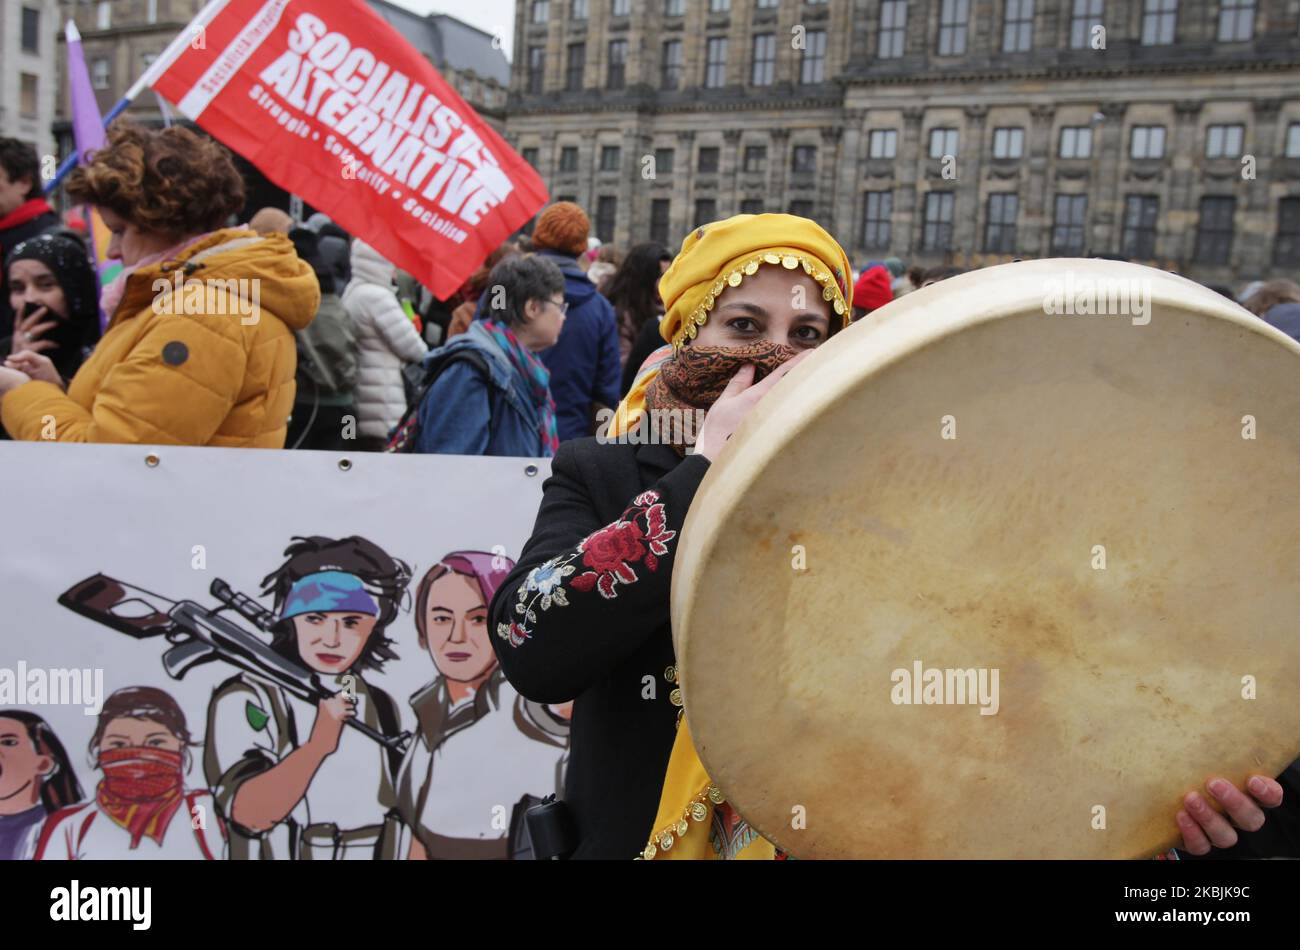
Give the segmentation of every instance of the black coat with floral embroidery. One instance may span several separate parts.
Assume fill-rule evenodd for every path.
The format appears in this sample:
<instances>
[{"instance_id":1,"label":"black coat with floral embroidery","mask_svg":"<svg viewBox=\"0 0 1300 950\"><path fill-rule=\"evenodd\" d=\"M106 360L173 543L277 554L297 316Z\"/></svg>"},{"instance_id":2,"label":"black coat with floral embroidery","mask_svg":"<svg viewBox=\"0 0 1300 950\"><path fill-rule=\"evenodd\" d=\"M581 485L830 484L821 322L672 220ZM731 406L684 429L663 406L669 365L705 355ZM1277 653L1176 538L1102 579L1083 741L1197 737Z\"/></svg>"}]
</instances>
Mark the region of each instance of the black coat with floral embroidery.
<instances>
[{"instance_id":1,"label":"black coat with floral embroidery","mask_svg":"<svg viewBox=\"0 0 1300 950\"><path fill-rule=\"evenodd\" d=\"M651 832L675 731L677 709L669 699L674 686L664 676L674 660L669 621L669 592L674 557L683 520L710 462L696 455L682 459L667 445L603 444L588 438L564 442L555 456L533 532L514 569L493 598L491 613L494 647L506 677L525 698L544 703L574 702L565 797L576 821L580 842L575 858L630 859L641 853Z\"/></svg>"}]
</instances>

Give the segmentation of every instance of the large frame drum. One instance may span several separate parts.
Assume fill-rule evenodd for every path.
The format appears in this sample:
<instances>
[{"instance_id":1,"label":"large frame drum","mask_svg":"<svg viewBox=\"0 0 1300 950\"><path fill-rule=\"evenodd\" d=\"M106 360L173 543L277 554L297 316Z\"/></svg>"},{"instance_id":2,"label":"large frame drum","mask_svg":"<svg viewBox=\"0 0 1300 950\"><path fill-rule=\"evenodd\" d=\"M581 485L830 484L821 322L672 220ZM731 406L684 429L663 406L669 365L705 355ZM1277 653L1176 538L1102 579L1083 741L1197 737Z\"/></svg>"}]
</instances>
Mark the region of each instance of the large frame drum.
<instances>
[{"instance_id":1,"label":"large frame drum","mask_svg":"<svg viewBox=\"0 0 1300 950\"><path fill-rule=\"evenodd\" d=\"M709 469L684 526L673 577L672 622L687 714L699 754L710 776L749 823L795 857L1146 857L1179 840L1174 817L1184 794L1219 774L1240 785L1250 773L1279 774L1300 747L1300 345L1219 295L1175 275L1135 265L1089 260L1017 262L959 276L909 295L835 337L773 388Z\"/></svg>"}]
</instances>

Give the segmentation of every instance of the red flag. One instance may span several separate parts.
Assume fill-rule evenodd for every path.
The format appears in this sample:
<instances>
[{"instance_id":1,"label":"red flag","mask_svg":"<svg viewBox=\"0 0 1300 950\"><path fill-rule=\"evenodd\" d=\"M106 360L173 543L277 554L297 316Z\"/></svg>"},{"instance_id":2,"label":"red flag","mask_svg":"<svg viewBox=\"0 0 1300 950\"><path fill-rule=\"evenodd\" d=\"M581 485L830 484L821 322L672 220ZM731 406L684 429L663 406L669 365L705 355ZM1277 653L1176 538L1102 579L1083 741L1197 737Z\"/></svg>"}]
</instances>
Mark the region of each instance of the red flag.
<instances>
[{"instance_id":1,"label":"red flag","mask_svg":"<svg viewBox=\"0 0 1300 950\"><path fill-rule=\"evenodd\" d=\"M151 85L209 133L258 167L273 183L301 197L425 284L440 298L449 297L485 258L548 200L541 178L440 76L432 65L362 0L227 0L168 68Z\"/></svg>"}]
</instances>

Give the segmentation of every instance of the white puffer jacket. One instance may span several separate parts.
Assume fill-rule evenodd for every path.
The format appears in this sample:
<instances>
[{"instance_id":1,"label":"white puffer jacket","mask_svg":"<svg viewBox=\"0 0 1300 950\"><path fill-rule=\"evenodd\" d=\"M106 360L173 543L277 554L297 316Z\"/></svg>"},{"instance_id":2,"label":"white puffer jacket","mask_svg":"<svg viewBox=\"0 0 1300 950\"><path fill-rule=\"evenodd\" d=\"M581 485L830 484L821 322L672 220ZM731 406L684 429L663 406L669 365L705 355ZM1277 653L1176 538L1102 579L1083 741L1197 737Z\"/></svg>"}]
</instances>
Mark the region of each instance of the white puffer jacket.
<instances>
[{"instance_id":1,"label":"white puffer jacket","mask_svg":"<svg viewBox=\"0 0 1300 950\"><path fill-rule=\"evenodd\" d=\"M342 295L342 302L357 331L358 373L355 395L359 436L387 438L389 432L400 420L407 406L401 374L402 365L422 360L427 351L427 346L402 308L393 289L396 267L361 239L354 239L351 251L352 276Z\"/></svg>"}]
</instances>

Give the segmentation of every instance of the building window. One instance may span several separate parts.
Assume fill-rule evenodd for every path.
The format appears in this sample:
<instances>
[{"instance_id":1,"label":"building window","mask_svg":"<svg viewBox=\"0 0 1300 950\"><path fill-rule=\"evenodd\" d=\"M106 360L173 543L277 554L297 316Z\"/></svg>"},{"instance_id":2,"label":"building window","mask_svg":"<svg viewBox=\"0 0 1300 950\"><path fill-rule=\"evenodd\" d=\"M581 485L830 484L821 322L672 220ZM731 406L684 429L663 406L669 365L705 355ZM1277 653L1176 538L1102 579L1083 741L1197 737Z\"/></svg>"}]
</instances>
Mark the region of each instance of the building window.
<instances>
[{"instance_id":1,"label":"building window","mask_svg":"<svg viewBox=\"0 0 1300 950\"><path fill-rule=\"evenodd\" d=\"M158 12L158 0L147 0L146 9L146 23L153 24L157 22Z\"/></svg>"},{"instance_id":2,"label":"building window","mask_svg":"<svg viewBox=\"0 0 1300 950\"><path fill-rule=\"evenodd\" d=\"M679 39L664 42L663 51L661 87L667 90L673 90L679 88L682 72L682 43Z\"/></svg>"},{"instance_id":3,"label":"building window","mask_svg":"<svg viewBox=\"0 0 1300 950\"><path fill-rule=\"evenodd\" d=\"M1087 196L1059 194L1055 198L1054 222L1051 241L1052 256L1083 256L1086 248L1086 232Z\"/></svg>"},{"instance_id":4,"label":"building window","mask_svg":"<svg viewBox=\"0 0 1300 950\"><path fill-rule=\"evenodd\" d=\"M903 57L905 42L907 11L907 0L883 0L881 5L878 50L879 59Z\"/></svg>"},{"instance_id":5,"label":"building window","mask_svg":"<svg viewBox=\"0 0 1300 950\"><path fill-rule=\"evenodd\" d=\"M656 175L661 174L671 174L674 170L674 161L675 153L673 148L661 148L655 150L654 157Z\"/></svg>"},{"instance_id":6,"label":"building window","mask_svg":"<svg viewBox=\"0 0 1300 950\"><path fill-rule=\"evenodd\" d=\"M763 86L770 85L774 80L775 56L775 34L769 33L755 34L753 41L753 53L752 84L756 86Z\"/></svg>"},{"instance_id":7,"label":"building window","mask_svg":"<svg viewBox=\"0 0 1300 950\"><path fill-rule=\"evenodd\" d=\"M684 12L684 0L665 0L664 11L666 16L682 16Z\"/></svg>"},{"instance_id":8,"label":"building window","mask_svg":"<svg viewBox=\"0 0 1300 950\"><path fill-rule=\"evenodd\" d=\"M740 202L740 214L751 214L755 215L764 213L764 203L762 199L745 199Z\"/></svg>"},{"instance_id":9,"label":"building window","mask_svg":"<svg viewBox=\"0 0 1300 950\"><path fill-rule=\"evenodd\" d=\"M1019 127L1002 127L994 129L993 154L994 159L1021 159L1023 152L1024 129Z\"/></svg>"},{"instance_id":10,"label":"building window","mask_svg":"<svg viewBox=\"0 0 1300 950\"><path fill-rule=\"evenodd\" d=\"M1024 52L1032 49L1034 7L1033 0L1006 0L1003 37L1003 52Z\"/></svg>"},{"instance_id":11,"label":"building window","mask_svg":"<svg viewBox=\"0 0 1300 950\"><path fill-rule=\"evenodd\" d=\"M942 0L939 28L938 45L938 55L951 56L963 55L966 50L969 13L969 0Z\"/></svg>"},{"instance_id":12,"label":"building window","mask_svg":"<svg viewBox=\"0 0 1300 950\"><path fill-rule=\"evenodd\" d=\"M718 172L720 151L719 147L700 147L697 159L697 171L701 173L714 174Z\"/></svg>"},{"instance_id":13,"label":"building window","mask_svg":"<svg viewBox=\"0 0 1300 950\"><path fill-rule=\"evenodd\" d=\"M630 11L630 0L612 0L612 16L617 17L624 17L629 15Z\"/></svg>"},{"instance_id":14,"label":"building window","mask_svg":"<svg viewBox=\"0 0 1300 950\"><path fill-rule=\"evenodd\" d=\"M651 240L664 245L669 244L670 199L662 198L656 198L651 200L649 236Z\"/></svg>"},{"instance_id":15,"label":"building window","mask_svg":"<svg viewBox=\"0 0 1300 950\"><path fill-rule=\"evenodd\" d=\"M91 78L93 88L97 90L105 90L109 88L110 82L110 61L106 58L97 58L91 61Z\"/></svg>"},{"instance_id":16,"label":"building window","mask_svg":"<svg viewBox=\"0 0 1300 950\"><path fill-rule=\"evenodd\" d=\"M601 196L597 198L596 235L602 243L611 243L614 238L617 210L617 196Z\"/></svg>"},{"instance_id":17,"label":"building window","mask_svg":"<svg viewBox=\"0 0 1300 950\"><path fill-rule=\"evenodd\" d=\"M528 92L533 93L540 93L543 88L545 65L545 52L544 47L532 45L529 49L528 64Z\"/></svg>"},{"instance_id":18,"label":"building window","mask_svg":"<svg viewBox=\"0 0 1300 950\"><path fill-rule=\"evenodd\" d=\"M805 84L819 83L825 81L826 35L826 30L814 30L806 32L801 68L801 82Z\"/></svg>"},{"instance_id":19,"label":"building window","mask_svg":"<svg viewBox=\"0 0 1300 950\"><path fill-rule=\"evenodd\" d=\"M38 114L38 76L22 72L20 79L19 113L23 118L36 118Z\"/></svg>"},{"instance_id":20,"label":"building window","mask_svg":"<svg viewBox=\"0 0 1300 950\"><path fill-rule=\"evenodd\" d=\"M787 212L791 215L812 220L814 213L814 205L813 201L805 199L798 199L790 201Z\"/></svg>"},{"instance_id":21,"label":"building window","mask_svg":"<svg viewBox=\"0 0 1300 950\"><path fill-rule=\"evenodd\" d=\"M142 55L142 63L145 70L148 70L158 58L160 54L156 53L146 53Z\"/></svg>"},{"instance_id":22,"label":"building window","mask_svg":"<svg viewBox=\"0 0 1300 950\"><path fill-rule=\"evenodd\" d=\"M1193 260L1204 263L1228 264L1233 240L1233 222L1236 198L1219 196L1209 196L1201 198L1199 219Z\"/></svg>"},{"instance_id":23,"label":"building window","mask_svg":"<svg viewBox=\"0 0 1300 950\"><path fill-rule=\"evenodd\" d=\"M571 10L571 18L574 20L584 20L588 19L588 0L573 0Z\"/></svg>"},{"instance_id":24,"label":"building window","mask_svg":"<svg viewBox=\"0 0 1300 950\"><path fill-rule=\"evenodd\" d=\"M1143 18L1141 39L1142 45L1169 45L1175 41L1178 6L1178 0L1144 0Z\"/></svg>"},{"instance_id":25,"label":"building window","mask_svg":"<svg viewBox=\"0 0 1300 950\"><path fill-rule=\"evenodd\" d=\"M549 0L533 0L531 7L531 17L530 22L536 24L545 23L549 18Z\"/></svg>"},{"instance_id":26,"label":"building window","mask_svg":"<svg viewBox=\"0 0 1300 950\"><path fill-rule=\"evenodd\" d=\"M96 5L96 29L101 30L107 30L111 28L111 19L112 3L107 0L100 0Z\"/></svg>"},{"instance_id":27,"label":"building window","mask_svg":"<svg viewBox=\"0 0 1300 950\"><path fill-rule=\"evenodd\" d=\"M896 157L897 130L871 130L869 137L869 159L892 159Z\"/></svg>"},{"instance_id":28,"label":"building window","mask_svg":"<svg viewBox=\"0 0 1300 950\"><path fill-rule=\"evenodd\" d=\"M891 239L892 191L887 191L865 192L863 236L862 243L865 248L876 250L889 248Z\"/></svg>"},{"instance_id":29,"label":"building window","mask_svg":"<svg viewBox=\"0 0 1300 950\"><path fill-rule=\"evenodd\" d=\"M539 151L537 147L527 147L522 149L521 155L526 162L535 169L537 168Z\"/></svg>"},{"instance_id":30,"label":"building window","mask_svg":"<svg viewBox=\"0 0 1300 950\"><path fill-rule=\"evenodd\" d=\"M1059 157L1063 159L1086 159L1091 157L1092 129L1088 126L1076 126L1061 128L1059 147Z\"/></svg>"},{"instance_id":31,"label":"building window","mask_svg":"<svg viewBox=\"0 0 1300 950\"><path fill-rule=\"evenodd\" d=\"M575 146L566 146L561 149L559 168L559 172L576 172L578 167L578 148Z\"/></svg>"},{"instance_id":32,"label":"building window","mask_svg":"<svg viewBox=\"0 0 1300 950\"><path fill-rule=\"evenodd\" d=\"M1285 148L1284 149L1284 156L1288 158L1300 158L1300 123L1293 123L1288 126Z\"/></svg>"},{"instance_id":33,"label":"building window","mask_svg":"<svg viewBox=\"0 0 1300 950\"><path fill-rule=\"evenodd\" d=\"M1132 131L1130 157L1134 159L1162 159L1164 152L1165 130L1163 126L1135 126Z\"/></svg>"},{"instance_id":34,"label":"building window","mask_svg":"<svg viewBox=\"0 0 1300 950\"><path fill-rule=\"evenodd\" d=\"M621 162L621 148L618 146L602 146L600 156L600 171L605 172L615 172L619 170Z\"/></svg>"},{"instance_id":35,"label":"building window","mask_svg":"<svg viewBox=\"0 0 1300 950\"><path fill-rule=\"evenodd\" d=\"M1238 158L1243 154L1244 126L1239 124L1232 125L1210 125L1207 130L1206 153L1206 158Z\"/></svg>"},{"instance_id":36,"label":"building window","mask_svg":"<svg viewBox=\"0 0 1300 950\"><path fill-rule=\"evenodd\" d=\"M1101 24L1104 9L1104 0L1072 0L1070 40L1069 44L1071 48L1079 49L1088 48L1091 44L1091 35L1094 26Z\"/></svg>"},{"instance_id":37,"label":"building window","mask_svg":"<svg viewBox=\"0 0 1300 950\"><path fill-rule=\"evenodd\" d=\"M926 194L922 243L922 250L949 251L952 247L954 202L953 192L939 192L931 191Z\"/></svg>"},{"instance_id":38,"label":"building window","mask_svg":"<svg viewBox=\"0 0 1300 950\"><path fill-rule=\"evenodd\" d=\"M817 150L815 146L805 145L798 145L793 148L792 159L792 171L797 174L802 173L812 173L816 171L816 156Z\"/></svg>"},{"instance_id":39,"label":"building window","mask_svg":"<svg viewBox=\"0 0 1300 950\"><path fill-rule=\"evenodd\" d=\"M710 37L707 41L705 72L705 86L711 88L719 88L725 84L726 72L727 38L723 37Z\"/></svg>"},{"instance_id":40,"label":"building window","mask_svg":"<svg viewBox=\"0 0 1300 950\"><path fill-rule=\"evenodd\" d=\"M1126 199L1121 251L1124 256L1136 260L1149 260L1155 258L1156 244L1156 230L1159 202L1157 197L1145 195L1128 195Z\"/></svg>"},{"instance_id":41,"label":"building window","mask_svg":"<svg viewBox=\"0 0 1300 950\"><path fill-rule=\"evenodd\" d=\"M1254 0L1221 0L1218 27L1218 41L1223 42L1240 42L1252 39L1256 4Z\"/></svg>"},{"instance_id":42,"label":"building window","mask_svg":"<svg viewBox=\"0 0 1300 950\"><path fill-rule=\"evenodd\" d=\"M1278 231L1274 249L1274 263L1278 266L1300 266L1300 197L1288 197L1281 200L1279 204L1278 223Z\"/></svg>"},{"instance_id":43,"label":"building window","mask_svg":"<svg viewBox=\"0 0 1300 950\"><path fill-rule=\"evenodd\" d=\"M730 0L709 0L709 13L722 13L729 12L730 8Z\"/></svg>"},{"instance_id":44,"label":"building window","mask_svg":"<svg viewBox=\"0 0 1300 950\"><path fill-rule=\"evenodd\" d=\"M23 6L21 17L21 47L23 51L35 53L39 51L39 40L40 30L39 26L40 10Z\"/></svg>"},{"instance_id":45,"label":"building window","mask_svg":"<svg viewBox=\"0 0 1300 950\"><path fill-rule=\"evenodd\" d=\"M703 198L695 200L694 207L694 221L692 227L696 228L710 223L717 220L717 200L710 198Z\"/></svg>"},{"instance_id":46,"label":"building window","mask_svg":"<svg viewBox=\"0 0 1300 950\"><path fill-rule=\"evenodd\" d=\"M763 9L778 8L780 0L757 0L756 4L756 8Z\"/></svg>"},{"instance_id":47,"label":"building window","mask_svg":"<svg viewBox=\"0 0 1300 950\"><path fill-rule=\"evenodd\" d=\"M950 128L936 128L930 130L929 145L929 158L934 159L941 159L945 156L955 156L957 152L959 139L958 130Z\"/></svg>"},{"instance_id":48,"label":"building window","mask_svg":"<svg viewBox=\"0 0 1300 950\"><path fill-rule=\"evenodd\" d=\"M766 146L747 146L744 151L743 170L747 173L763 173L766 168L767 150Z\"/></svg>"},{"instance_id":49,"label":"building window","mask_svg":"<svg viewBox=\"0 0 1300 950\"><path fill-rule=\"evenodd\" d=\"M571 91L577 91L583 89L583 83L585 64L585 43L575 43L568 46L567 55L565 89Z\"/></svg>"},{"instance_id":50,"label":"building window","mask_svg":"<svg viewBox=\"0 0 1300 950\"><path fill-rule=\"evenodd\" d=\"M1018 195L1010 192L989 195L985 235L985 253L1009 254L1014 252L1016 241L1016 223L1018 208Z\"/></svg>"},{"instance_id":51,"label":"building window","mask_svg":"<svg viewBox=\"0 0 1300 950\"><path fill-rule=\"evenodd\" d=\"M607 82L607 88L611 90L619 90L624 88L625 82L625 70L628 44L628 40L620 39L609 42L609 52Z\"/></svg>"}]
</instances>

